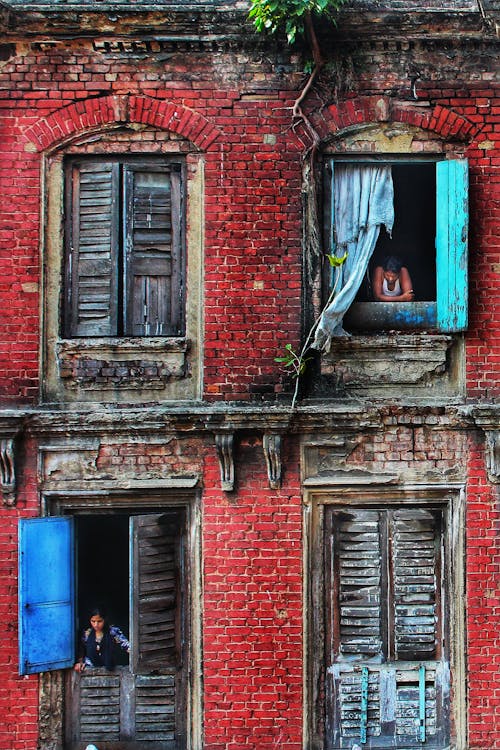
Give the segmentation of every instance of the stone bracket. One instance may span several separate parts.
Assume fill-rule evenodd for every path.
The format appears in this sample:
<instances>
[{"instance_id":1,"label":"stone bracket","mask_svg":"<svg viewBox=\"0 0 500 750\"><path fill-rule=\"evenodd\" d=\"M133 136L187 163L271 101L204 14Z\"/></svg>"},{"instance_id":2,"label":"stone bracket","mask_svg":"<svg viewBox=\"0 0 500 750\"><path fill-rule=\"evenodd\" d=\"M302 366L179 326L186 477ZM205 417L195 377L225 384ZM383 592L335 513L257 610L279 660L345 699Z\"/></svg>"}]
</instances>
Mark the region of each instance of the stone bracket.
<instances>
[{"instance_id":1,"label":"stone bracket","mask_svg":"<svg viewBox=\"0 0 500 750\"><path fill-rule=\"evenodd\" d=\"M14 438L4 438L0 440L0 478L3 500L4 505L12 507L16 504L16 478L15 469L14 446Z\"/></svg>"},{"instance_id":2,"label":"stone bracket","mask_svg":"<svg viewBox=\"0 0 500 750\"><path fill-rule=\"evenodd\" d=\"M281 456L282 444L282 438L280 434L272 433L265 433L263 437L263 447L267 468L270 489L279 489L281 486L282 472L282 460Z\"/></svg>"},{"instance_id":3,"label":"stone bracket","mask_svg":"<svg viewBox=\"0 0 500 750\"><path fill-rule=\"evenodd\" d=\"M215 434L215 442L220 469L221 481L221 489L228 492L234 491L235 481L234 438L234 432L220 432ZM265 433L263 436L263 450L266 462L269 485L271 489L278 489L281 487L282 475L282 460L281 456L282 444L282 435L275 433Z\"/></svg>"},{"instance_id":4,"label":"stone bracket","mask_svg":"<svg viewBox=\"0 0 500 750\"><path fill-rule=\"evenodd\" d=\"M234 466L234 433L231 432L215 433L215 441L220 468L221 480L221 488L225 491L229 492L234 490L235 469Z\"/></svg>"},{"instance_id":5,"label":"stone bracket","mask_svg":"<svg viewBox=\"0 0 500 750\"><path fill-rule=\"evenodd\" d=\"M500 483L500 430L486 430L486 466L489 480L493 483Z\"/></svg>"}]
</instances>

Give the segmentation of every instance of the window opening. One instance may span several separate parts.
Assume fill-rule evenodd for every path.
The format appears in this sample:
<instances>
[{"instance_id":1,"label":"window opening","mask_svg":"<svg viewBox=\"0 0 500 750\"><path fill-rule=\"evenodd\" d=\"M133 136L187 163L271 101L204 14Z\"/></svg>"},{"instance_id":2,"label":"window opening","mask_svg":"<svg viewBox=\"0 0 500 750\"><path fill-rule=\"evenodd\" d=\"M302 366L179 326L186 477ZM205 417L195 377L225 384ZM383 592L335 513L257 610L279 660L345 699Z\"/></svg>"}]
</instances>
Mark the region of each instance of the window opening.
<instances>
[{"instance_id":1,"label":"window opening","mask_svg":"<svg viewBox=\"0 0 500 750\"><path fill-rule=\"evenodd\" d=\"M356 301L374 301L371 285L375 268L381 265L387 256L397 256L408 270L411 278L415 301L436 301L436 268L435 235L436 218L435 195L436 181L434 163L404 164L391 164L391 168L394 190L394 223L391 237L384 231L380 232L374 252L369 264L368 274L356 297Z\"/></svg>"},{"instance_id":2,"label":"window opening","mask_svg":"<svg viewBox=\"0 0 500 750\"><path fill-rule=\"evenodd\" d=\"M77 609L78 625L77 642L79 647L82 632L88 625L90 612L97 607L106 613L108 623L118 626L126 636L130 636L129 615L129 516L121 515L105 515L81 516L76 517L76 533L78 542L77 567ZM117 665L128 665L128 656L122 649L116 648L114 654L114 660Z\"/></svg>"},{"instance_id":3,"label":"window opening","mask_svg":"<svg viewBox=\"0 0 500 750\"><path fill-rule=\"evenodd\" d=\"M404 330L437 330L445 333L465 330L467 325L467 283L468 167L467 160L413 161L394 158L357 161L343 159L331 160L326 165L325 198L325 244L333 255L347 258L341 266L332 268L326 263L325 289L327 293L335 286L336 293L322 312L317 327L313 347L327 353L332 339L349 335L351 331ZM387 253L401 258L403 266L407 267L415 289L414 299L373 300L372 274ZM408 296L412 285L402 276L403 296ZM393 238L385 237L384 226Z\"/></svg>"}]
</instances>

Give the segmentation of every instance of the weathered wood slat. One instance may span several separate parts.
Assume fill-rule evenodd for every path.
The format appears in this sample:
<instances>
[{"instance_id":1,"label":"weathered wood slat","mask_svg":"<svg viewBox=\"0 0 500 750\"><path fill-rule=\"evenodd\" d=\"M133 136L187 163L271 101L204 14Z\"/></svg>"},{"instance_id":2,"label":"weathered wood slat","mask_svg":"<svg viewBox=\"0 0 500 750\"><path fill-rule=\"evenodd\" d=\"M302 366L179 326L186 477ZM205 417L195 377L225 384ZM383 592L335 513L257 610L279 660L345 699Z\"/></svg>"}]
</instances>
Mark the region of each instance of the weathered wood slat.
<instances>
[{"instance_id":1,"label":"weathered wood slat","mask_svg":"<svg viewBox=\"0 0 500 750\"><path fill-rule=\"evenodd\" d=\"M110 162L93 163L84 161L80 163L75 162L68 171L68 183L66 212L69 218L67 236L68 273L72 274L68 281L69 304L67 314L67 327L69 335L81 336L112 335L116 328L116 294L117 222L114 198L118 167Z\"/></svg>"},{"instance_id":2,"label":"weathered wood slat","mask_svg":"<svg viewBox=\"0 0 500 750\"><path fill-rule=\"evenodd\" d=\"M180 209L174 205L176 198L180 200L180 193L172 190L173 181L178 181L178 171L165 169L161 171L149 170L127 166L125 172L125 180L127 195L126 238L126 253L129 267L127 289L127 329L131 335L157 335L178 333L181 314L179 293L181 281L180 256L174 247L181 244L176 238L180 231Z\"/></svg>"}]
</instances>

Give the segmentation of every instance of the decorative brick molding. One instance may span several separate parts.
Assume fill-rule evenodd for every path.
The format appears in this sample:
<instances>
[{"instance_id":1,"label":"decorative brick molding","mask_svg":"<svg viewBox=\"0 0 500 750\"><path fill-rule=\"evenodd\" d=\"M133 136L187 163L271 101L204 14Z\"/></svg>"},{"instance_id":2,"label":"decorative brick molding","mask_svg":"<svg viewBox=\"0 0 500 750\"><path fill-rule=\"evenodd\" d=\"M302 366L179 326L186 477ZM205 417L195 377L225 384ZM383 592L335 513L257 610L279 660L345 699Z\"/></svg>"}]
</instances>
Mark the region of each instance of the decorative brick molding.
<instances>
[{"instance_id":1,"label":"decorative brick molding","mask_svg":"<svg viewBox=\"0 0 500 750\"><path fill-rule=\"evenodd\" d=\"M403 394L427 398L432 394L443 397L459 389L459 384L450 382L450 358L452 354L453 338L446 335L394 334L390 333L371 336L354 336L348 339L337 340L333 342L331 352L322 358L321 375L333 378L339 388L353 395L365 395L369 393L379 398L382 393L394 396L396 388L399 395Z\"/></svg>"},{"instance_id":2,"label":"decorative brick molding","mask_svg":"<svg viewBox=\"0 0 500 750\"><path fill-rule=\"evenodd\" d=\"M418 105L406 104L395 104L391 98L384 96L368 96L350 99L337 105L331 105L323 111L321 119L315 122L315 126L320 128L321 136L325 138L338 131L354 127L376 123L400 123L434 133L443 138L467 142L477 133L478 129L475 124L450 109L439 105L423 110Z\"/></svg>"},{"instance_id":3,"label":"decorative brick molding","mask_svg":"<svg viewBox=\"0 0 500 750\"><path fill-rule=\"evenodd\" d=\"M278 489L281 487L282 473L282 461L281 457L282 441L281 435L272 433L265 433L263 436L263 447L266 463L270 489Z\"/></svg>"},{"instance_id":4,"label":"decorative brick molding","mask_svg":"<svg viewBox=\"0 0 500 750\"><path fill-rule=\"evenodd\" d=\"M486 431L486 462L488 477L490 481L497 484L500 483L500 430L493 431Z\"/></svg>"},{"instance_id":5,"label":"decorative brick molding","mask_svg":"<svg viewBox=\"0 0 500 750\"><path fill-rule=\"evenodd\" d=\"M234 433L215 433L215 441L220 468L221 482L221 488L225 491L233 491L235 478L234 457Z\"/></svg>"},{"instance_id":6,"label":"decorative brick molding","mask_svg":"<svg viewBox=\"0 0 500 750\"><path fill-rule=\"evenodd\" d=\"M32 143L35 151L43 151L60 145L78 134L120 124L139 124L151 126L176 133L192 141L200 150L208 151L222 134L209 120L197 112L178 103L141 96L117 95L87 99L68 106L54 112L40 120L27 130L26 136Z\"/></svg>"}]
</instances>

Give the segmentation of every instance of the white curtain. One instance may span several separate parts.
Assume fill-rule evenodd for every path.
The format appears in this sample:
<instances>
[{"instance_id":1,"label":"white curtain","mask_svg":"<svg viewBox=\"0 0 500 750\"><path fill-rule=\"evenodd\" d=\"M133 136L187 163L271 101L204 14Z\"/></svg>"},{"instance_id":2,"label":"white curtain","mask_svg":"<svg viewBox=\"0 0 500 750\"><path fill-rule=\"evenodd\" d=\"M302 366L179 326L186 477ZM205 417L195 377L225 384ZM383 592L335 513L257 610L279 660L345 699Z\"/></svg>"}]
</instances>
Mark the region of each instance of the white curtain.
<instances>
[{"instance_id":1,"label":"white curtain","mask_svg":"<svg viewBox=\"0 0 500 750\"><path fill-rule=\"evenodd\" d=\"M325 352L329 351L332 337L349 336L342 326L344 316L353 301L362 282L379 235L381 225L385 225L387 232L391 234L394 221L394 196L391 170L390 166L372 166L340 165L336 164L334 168L333 181L333 220L335 240L335 256L342 257L347 251L347 258L343 265L335 271L340 277L337 284L335 297L322 312L312 347Z\"/></svg>"}]
</instances>

